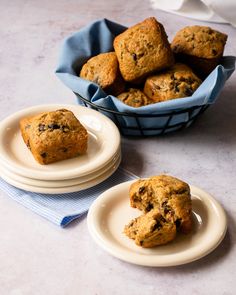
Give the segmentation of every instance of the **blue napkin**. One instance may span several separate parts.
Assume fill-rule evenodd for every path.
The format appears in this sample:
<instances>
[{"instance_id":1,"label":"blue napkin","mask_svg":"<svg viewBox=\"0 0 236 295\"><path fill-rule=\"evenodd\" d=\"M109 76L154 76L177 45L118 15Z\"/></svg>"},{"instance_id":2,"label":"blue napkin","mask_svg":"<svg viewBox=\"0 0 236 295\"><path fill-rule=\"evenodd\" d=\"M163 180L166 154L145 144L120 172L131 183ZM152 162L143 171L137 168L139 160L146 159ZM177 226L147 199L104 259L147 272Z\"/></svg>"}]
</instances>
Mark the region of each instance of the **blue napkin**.
<instances>
[{"instance_id":1,"label":"blue napkin","mask_svg":"<svg viewBox=\"0 0 236 295\"><path fill-rule=\"evenodd\" d=\"M80 217L87 212L90 206L95 199L102 193L106 190L118 184L130 180L138 178L133 174L120 167L113 175L103 182L91 188L82 191L71 193L52 195L46 194L42 194L30 192L19 189L7 183L2 179L0 177L0 189L7 193L10 197L27 208L54 223L63 227L67 226L70 222Z\"/></svg>"},{"instance_id":2,"label":"blue napkin","mask_svg":"<svg viewBox=\"0 0 236 295\"><path fill-rule=\"evenodd\" d=\"M234 71L235 67L235 57L231 56L223 57L221 64L211 73L194 93L191 97L187 97L179 99L175 99L138 108L131 107L125 104L115 97L107 94L95 83L79 78L78 75L83 64L91 57L103 52L114 51L113 46L114 37L124 31L126 27L103 18L90 24L66 39L63 43L56 72L56 74L62 82L76 94L85 98L97 105L103 107L108 108L115 111L133 113L140 115L150 114L155 115L161 114L175 110L181 110L195 106L200 106L208 104L213 104L216 100L226 81ZM169 116L165 117L160 117L140 118L140 125L144 128L163 128L169 119ZM189 121L189 114L187 111L181 114L174 115L169 123L170 126ZM124 116L118 119L121 120L120 124L127 127L137 127L137 121L133 118L128 116ZM151 135L158 134L158 131L147 131L145 135ZM131 128L128 135L136 135L135 131ZM104 111L104 114L114 119L110 113ZM201 111L199 108L194 115Z\"/></svg>"}]
</instances>

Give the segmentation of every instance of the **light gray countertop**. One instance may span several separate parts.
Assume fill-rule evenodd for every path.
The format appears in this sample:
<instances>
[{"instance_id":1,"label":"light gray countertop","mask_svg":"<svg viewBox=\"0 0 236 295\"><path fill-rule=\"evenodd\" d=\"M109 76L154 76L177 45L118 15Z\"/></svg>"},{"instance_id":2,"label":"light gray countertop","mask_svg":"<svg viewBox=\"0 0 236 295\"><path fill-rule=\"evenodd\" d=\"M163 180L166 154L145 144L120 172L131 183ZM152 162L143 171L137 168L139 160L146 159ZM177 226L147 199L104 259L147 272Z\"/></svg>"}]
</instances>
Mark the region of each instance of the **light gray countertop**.
<instances>
[{"instance_id":1,"label":"light gray countertop","mask_svg":"<svg viewBox=\"0 0 236 295\"><path fill-rule=\"evenodd\" d=\"M236 79L235 73L227 83L216 103L207 110L191 128L164 136L141 139L122 138L123 167L142 177L163 173L174 175L211 193L226 209L228 220L228 231L224 240L215 251L198 261L182 266L166 268L149 268L129 264L112 257L97 246L87 232L86 215L63 230L21 206L8 197L6 193L0 190L0 222L1 226L0 251L0 294L21 295L54 294L87 295L134 294L138 295L153 294L164 295L205 294L223 295L235 294L236 252L236 124ZM155 16L164 24L170 39L177 30L187 25L204 23L150 9L149 1L101 0L88 2L72 0L44 1L0 0L0 119L22 108L43 103L77 103L73 93L58 80L54 72L62 39L92 21L105 17L128 26L151 16ZM210 24L215 28L229 34L225 55L236 55L236 30L228 25Z\"/></svg>"}]
</instances>

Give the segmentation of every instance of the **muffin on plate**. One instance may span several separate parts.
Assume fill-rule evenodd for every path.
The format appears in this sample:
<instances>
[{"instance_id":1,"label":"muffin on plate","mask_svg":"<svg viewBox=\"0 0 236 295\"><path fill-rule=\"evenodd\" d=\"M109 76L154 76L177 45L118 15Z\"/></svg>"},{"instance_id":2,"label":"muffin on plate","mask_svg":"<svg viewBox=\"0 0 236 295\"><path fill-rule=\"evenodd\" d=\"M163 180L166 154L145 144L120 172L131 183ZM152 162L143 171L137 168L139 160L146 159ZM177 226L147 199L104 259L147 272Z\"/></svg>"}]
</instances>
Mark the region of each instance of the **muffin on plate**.
<instances>
[{"instance_id":1,"label":"muffin on plate","mask_svg":"<svg viewBox=\"0 0 236 295\"><path fill-rule=\"evenodd\" d=\"M160 213L159 209L155 208L147 213L140 216L131 221L128 225L125 226L124 233L130 238L134 240L136 245L146 248L149 248L157 246L166 244L174 239L176 235L176 225L172 222L167 221Z\"/></svg>"},{"instance_id":2,"label":"muffin on plate","mask_svg":"<svg viewBox=\"0 0 236 295\"><path fill-rule=\"evenodd\" d=\"M36 161L41 164L47 164L71 158L86 153L88 137L87 131L71 111L64 109L54 111L46 112L34 116L21 119L20 124L20 128L23 139L25 143L30 150Z\"/></svg>"},{"instance_id":3,"label":"muffin on plate","mask_svg":"<svg viewBox=\"0 0 236 295\"><path fill-rule=\"evenodd\" d=\"M117 95L124 91L125 87L125 83L120 73L118 62L115 52L109 52L107 53L102 53L89 59L83 66L80 72L80 77L98 84L107 94Z\"/></svg>"},{"instance_id":4,"label":"muffin on plate","mask_svg":"<svg viewBox=\"0 0 236 295\"><path fill-rule=\"evenodd\" d=\"M188 184L174 177L166 175L161 175L157 176L154 176L147 179L142 179L138 180L131 185L129 193L130 197L130 201L131 207L140 209L144 212L150 212L153 208L157 208L164 219L175 224L177 229L183 233L189 233L192 228L192 205L191 200L190 189Z\"/></svg>"},{"instance_id":5,"label":"muffin on plate","mask_svg":"<svg viewBox=\"0 0 236 295\"><path fill-rule=\"evenodd\" d=\"M200 85L201 81L193 72L188 66L180 63L176 63L171 69L152 75L146 79L144 87L144 93L151 99L155 102L160 102L173 99L191 96L194 92Z\"/></svg>"},{"instance_id":6,"label":"muffin on plate","mask_svg":"<svg viewBox=\"0 0 236 295\"><path fill-rule=\"evenodd\" d=\"M220 60L223 55L224 49L227 39L227 35L218 31L212 29L212 28L204 26L189 26L184 28L177 32L171 44L171 47L176 56L177 60L181 61L188 64L192 69L202 77L207 76L220 62Z\"/></svg>"},{"instance_id":7,"label":"muffin on plate","mask_svg":"<svg viewBox=\"0 0 236 295\"><path fill-rule=\"evenodd\" d=\"M167 68L174 64L174 57L169 44L163 25L158 22L154 17L150 17L139 23L129 28L119 35L115 37L113 45L117 56L121 73L124 79L129 82L138 83L145 77L153 72Z\"/></svg>"}]
</instances>

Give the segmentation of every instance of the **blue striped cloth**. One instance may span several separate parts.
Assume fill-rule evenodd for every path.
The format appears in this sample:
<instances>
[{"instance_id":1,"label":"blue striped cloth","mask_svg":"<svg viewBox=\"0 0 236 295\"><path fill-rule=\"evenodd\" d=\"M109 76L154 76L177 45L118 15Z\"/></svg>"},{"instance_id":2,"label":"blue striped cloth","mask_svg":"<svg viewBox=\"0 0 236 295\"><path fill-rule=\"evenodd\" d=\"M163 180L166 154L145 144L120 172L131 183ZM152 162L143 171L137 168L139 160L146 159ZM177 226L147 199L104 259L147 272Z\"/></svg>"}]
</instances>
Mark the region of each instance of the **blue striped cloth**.
<instances>
[{"instance_id":1,"label":"blue striped cloth","mask_svg":"<svg viewBox=\"0 0 236 295\"><path fill-rule=\"evenodd\" d=\"M52 195L46 194L42 194L30 192L19 189L9 184L0 178L0 189L7 193L10 197L27 208L38 214L43 217L52 222L63 227L67 226L70 222L80 217L87 212L90 206L95 199L102 193L106 190L118 184L130 180L138 178L126 170L120 167L113 175L103 182L91 188L82 191L71 193Z\"/></svg>"}]
</instances>

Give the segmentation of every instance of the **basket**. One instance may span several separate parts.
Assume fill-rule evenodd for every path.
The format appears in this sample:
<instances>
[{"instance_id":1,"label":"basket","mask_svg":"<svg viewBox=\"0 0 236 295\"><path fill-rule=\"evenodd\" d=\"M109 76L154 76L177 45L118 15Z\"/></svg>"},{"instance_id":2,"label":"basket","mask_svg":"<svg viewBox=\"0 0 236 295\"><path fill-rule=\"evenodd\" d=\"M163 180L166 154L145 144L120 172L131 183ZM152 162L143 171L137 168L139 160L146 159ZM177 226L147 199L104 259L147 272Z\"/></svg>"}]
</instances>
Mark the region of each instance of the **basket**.
<instances>
[{"instance_id":1,"label":"basket","mask_svg":"<svg viewBox=\"0 0 236 295\"><path fill-rule=\"evenodd\" d=\"M221 62L203 82L193 94L191 97L186 97L148 105L140 108L135 108L128 106L112 95L107 95L96 83L79 78L78 75L83 64L91 57L103 52L108 52L113 50L113 41L115 37L126 29L124 26L105 19L101 19L92 23L65 39L61 51L58 65L56 70L56 74L63 83L75 93L79 104L92 108L104 114L114 121L123 136L145 136L160 135L189 127L208 107L216 101L227 80L231 75L235 68L235 57L231 56L226 56L222 58Z\"/></svg>"},{"instance_id":2,"label":"basket","mask_svg":"<svg viewBox=\"0 0 236 295\"><path fill-rule=\"evenodd\" d=\"M75 93L77 97L80 104L93 109L109 117L117 126L120 132L124 136L141 136L141 137L153 135L162 135L166 133L183 129L189 127L210 105L208 104L200 106L195 106L181 110L175 111L171 111L160 114L139 114L135 113L121 112L110 109L97 105L93 103L87 99ZM165 119L162 125L158 125L151 127L146 127L142 125L142 120L147 120L150 119L154 119L163 121ZM177 123L172 124L172 123L178 115L183 115L188 120L181 121ZM133 122L132 126L127 125L125 119L123 118L127 118Z\"/></svg>"}]
</instances>

